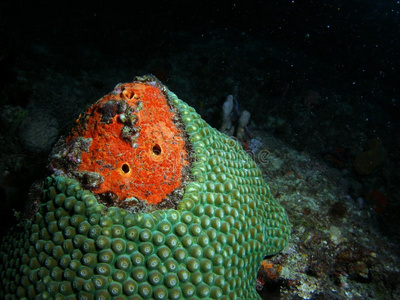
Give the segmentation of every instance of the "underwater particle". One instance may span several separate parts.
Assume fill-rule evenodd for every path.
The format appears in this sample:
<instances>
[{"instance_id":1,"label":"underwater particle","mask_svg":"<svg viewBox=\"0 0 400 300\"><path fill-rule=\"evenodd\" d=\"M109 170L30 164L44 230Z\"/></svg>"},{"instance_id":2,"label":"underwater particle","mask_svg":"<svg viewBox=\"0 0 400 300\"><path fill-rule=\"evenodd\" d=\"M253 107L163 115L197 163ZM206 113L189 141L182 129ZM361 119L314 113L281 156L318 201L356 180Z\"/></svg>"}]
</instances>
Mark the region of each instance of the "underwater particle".
<instances>
[{"instance_id":1,"label":"underwater particle","mask_svg":"<svg viewBox=\"0 0 400 300\"><path fill-rule=\"evenodd\" d=\"M19 298L35 299L42 298L125 298L133 295L147 299L219 299L260 299L255 287L257 271L264 257L278 252L287 245L292 230L284 208L272 197L268 187L259 177L261 173L255 163L237 142L208 125L193 109L151 76L143 76L131 83L118 85L113 92L99 100L80 117L68 137L57 145L52 155L52 175L46 178L41 185L34 185L39 196L34 204L35 210L20 225L9 232L0 245L0 299L12 298L17 292ZM124 125L117 114L129 111L138 115L136 125L140 130L136 148L121 138L121 131ZM97 109L107 102L109 106L106 118L102 120L103 109ZM77 161L69 163L68 156L71 152ZM117 106L109 101L123 101Z\"/></svg>"}]
</instances>

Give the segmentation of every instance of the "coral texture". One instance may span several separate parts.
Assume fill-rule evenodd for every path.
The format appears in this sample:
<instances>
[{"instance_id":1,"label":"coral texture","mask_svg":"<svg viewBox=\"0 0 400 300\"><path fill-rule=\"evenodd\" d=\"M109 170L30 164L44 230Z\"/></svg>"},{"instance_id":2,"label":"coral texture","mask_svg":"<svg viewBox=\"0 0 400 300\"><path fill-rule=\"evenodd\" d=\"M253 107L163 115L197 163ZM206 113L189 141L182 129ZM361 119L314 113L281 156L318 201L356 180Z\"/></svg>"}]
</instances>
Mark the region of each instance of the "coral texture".
<instances>
[{"instance_id":1,"label":"coral texture","mask_svg":"<svg viewBox=\"0 0 400 300\"><path fill-rule=\"evenodd\" d=\"M32 218L10 231L0 246L0 299L112 299L210 299L260 299L256 291L256 274L264 256L276 253L287 244L290 234L290 225L284 209L273 199L258 167L236 142L209 126L197 113L153 77L147 76L125 85L118 85L114 91L100 100L79 119L70 136L58 144L51 158L54 173L43 182L42 194ZM97 134L93 130L107 125L112 124L115 140L104 141L105 133ZM143 182L137 183L137 177L123 177L128 172L138 173L141 167L147 172L154 171L162 174L144 173ZM118 160L128 149L148 162L140 165L131 156ZM118 194L117 189L109 193L115 179L123 192L128 184L130 194ZM124 205L125 199L133 199L144 202L140 207ZM110 166L96 161L106 158L101 151L111 155L115 159L109 161ZM164 181L170 182L168 176L175 176L170 191L162 187ZM151 113L154 101L160 101L158 113ZM127 93L138 97L132 104L123 95ZM149 125L139 112L147 110ZM131 140L132 134L123 134L126 127L129 132L137 135L135 140ZM175 168L171 174L171 164L164 163L164 159L172 161ZM126 118L139 119L134 122L121 118L122 113ZM160 197L153 201L152 193L159 193ZM148 190L148 193L136 193L136 189ZM179 150L173 158L168 155ZM92 160L99 166L89 165ZM167 193L175 195L169 200ZM144 131L148 125L151 131ZM139 98L142 102L138 109Z\"/></svg>"}]
</instances>

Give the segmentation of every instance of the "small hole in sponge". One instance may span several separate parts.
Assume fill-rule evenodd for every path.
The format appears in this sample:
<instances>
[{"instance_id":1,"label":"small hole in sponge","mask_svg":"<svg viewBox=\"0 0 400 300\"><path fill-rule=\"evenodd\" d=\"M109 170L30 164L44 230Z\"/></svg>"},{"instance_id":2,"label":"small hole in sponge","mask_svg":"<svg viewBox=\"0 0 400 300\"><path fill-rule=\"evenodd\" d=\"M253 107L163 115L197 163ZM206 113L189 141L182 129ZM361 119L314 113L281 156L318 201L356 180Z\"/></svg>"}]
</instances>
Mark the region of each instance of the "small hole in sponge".
<instances>
[{"instance_id":1,"label":"small hole in sponge","mask_svg":"<svg viewBox=\"0 0 400 300\"><path fill-rule=\"evenodd\" d=\"M124 163L121 168L124 173L128 173L130 170L130 168L128 164Z\"/></svg>"},{"instance_id":2,"label":"small hole in sponge","mask_svg":"<svg viewBox=\"0 0 400 300\"><path fill-rule=\"evenodd\" d=\"M156 155L160 155L162 151L161 152L161 147L157 144L155 144L152 149L153 153Z\"/></svg>"},{"instance_id":3,"label":"small hole in sponge","mask_svg":"<svg viewBox=\"0 0 400 300\"><path fill-rule=\"evenodd\" d=\"M134 91L127 89L129 90L125 90L124 89L123 94L127 100L128 98L129 100L133 98L135 94Z\"/></svg>"}]
</instances>

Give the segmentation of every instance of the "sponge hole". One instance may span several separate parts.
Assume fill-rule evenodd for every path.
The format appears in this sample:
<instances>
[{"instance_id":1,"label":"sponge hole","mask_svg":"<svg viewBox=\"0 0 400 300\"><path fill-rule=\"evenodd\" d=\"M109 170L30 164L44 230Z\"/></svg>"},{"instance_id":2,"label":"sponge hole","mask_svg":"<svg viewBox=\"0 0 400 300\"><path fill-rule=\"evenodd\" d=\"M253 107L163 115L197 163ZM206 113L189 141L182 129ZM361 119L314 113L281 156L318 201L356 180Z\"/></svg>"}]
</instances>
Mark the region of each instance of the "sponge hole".
<instances>
[{"instance_id":1,"label":"sponge hole","mask_svg":"<svg viewBox=\"0 0 400 300\"><path fill-rule=\"evenodd\" d=\"M133 98L135 94L134 91L128 89L123 91L123 96L124 94L125 98L129 100Z\"/></svg>"},{"instance_id":2,"label":"sponge hole","mask_svg":"<svg viewBox=\"0 0 400 300\"><path fill-rule=\"evenodd\" d=\"M121 168L124 173L128 173L130 170L130 168L128 164L124 163Z\"/></svg>"},{"instance_id":3,"label":"sponge hole","mask_svg":"<svg viewBox=\"0 0 400 300\"><path fill-rule=\"evenodd\" d=\"M158 155L160 155L162 151L160 146L157 144L155 144L152 149L153 153L153 154Z\"/></svg>"}]
</instances>

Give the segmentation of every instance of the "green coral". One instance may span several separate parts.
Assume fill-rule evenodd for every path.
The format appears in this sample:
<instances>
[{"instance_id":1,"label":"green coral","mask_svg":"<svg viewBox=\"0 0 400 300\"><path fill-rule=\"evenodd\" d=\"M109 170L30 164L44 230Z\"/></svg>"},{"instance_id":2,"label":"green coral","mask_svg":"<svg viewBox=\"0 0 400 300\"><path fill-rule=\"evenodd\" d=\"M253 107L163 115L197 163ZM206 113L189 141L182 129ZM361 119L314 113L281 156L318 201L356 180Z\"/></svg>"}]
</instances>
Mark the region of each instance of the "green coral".
<instances>
[{"instance_id":1,"label":"green coral","mask_svg":"<svg viewBox=\"0 0 400 300\"><path fill-rule=\"evenodd\" d=\"M0 299L228 299L260 299L255 288L255 276L264 256L276 253L287 244L290 234L290 225L284 209L272 198L268 186L263 182L261 171L236 142L212 128L189 106L168 91L169 100L179 111L189 137L195 159L191 172L195 180L187 185L177 209L132 214L121 208L107 207L97 201L94 195L80 186L77 181L64 177L50 177L45 180L43 198L33 219L11 231L2 242L0 249Z\"/></svg>"}]
</instances>

